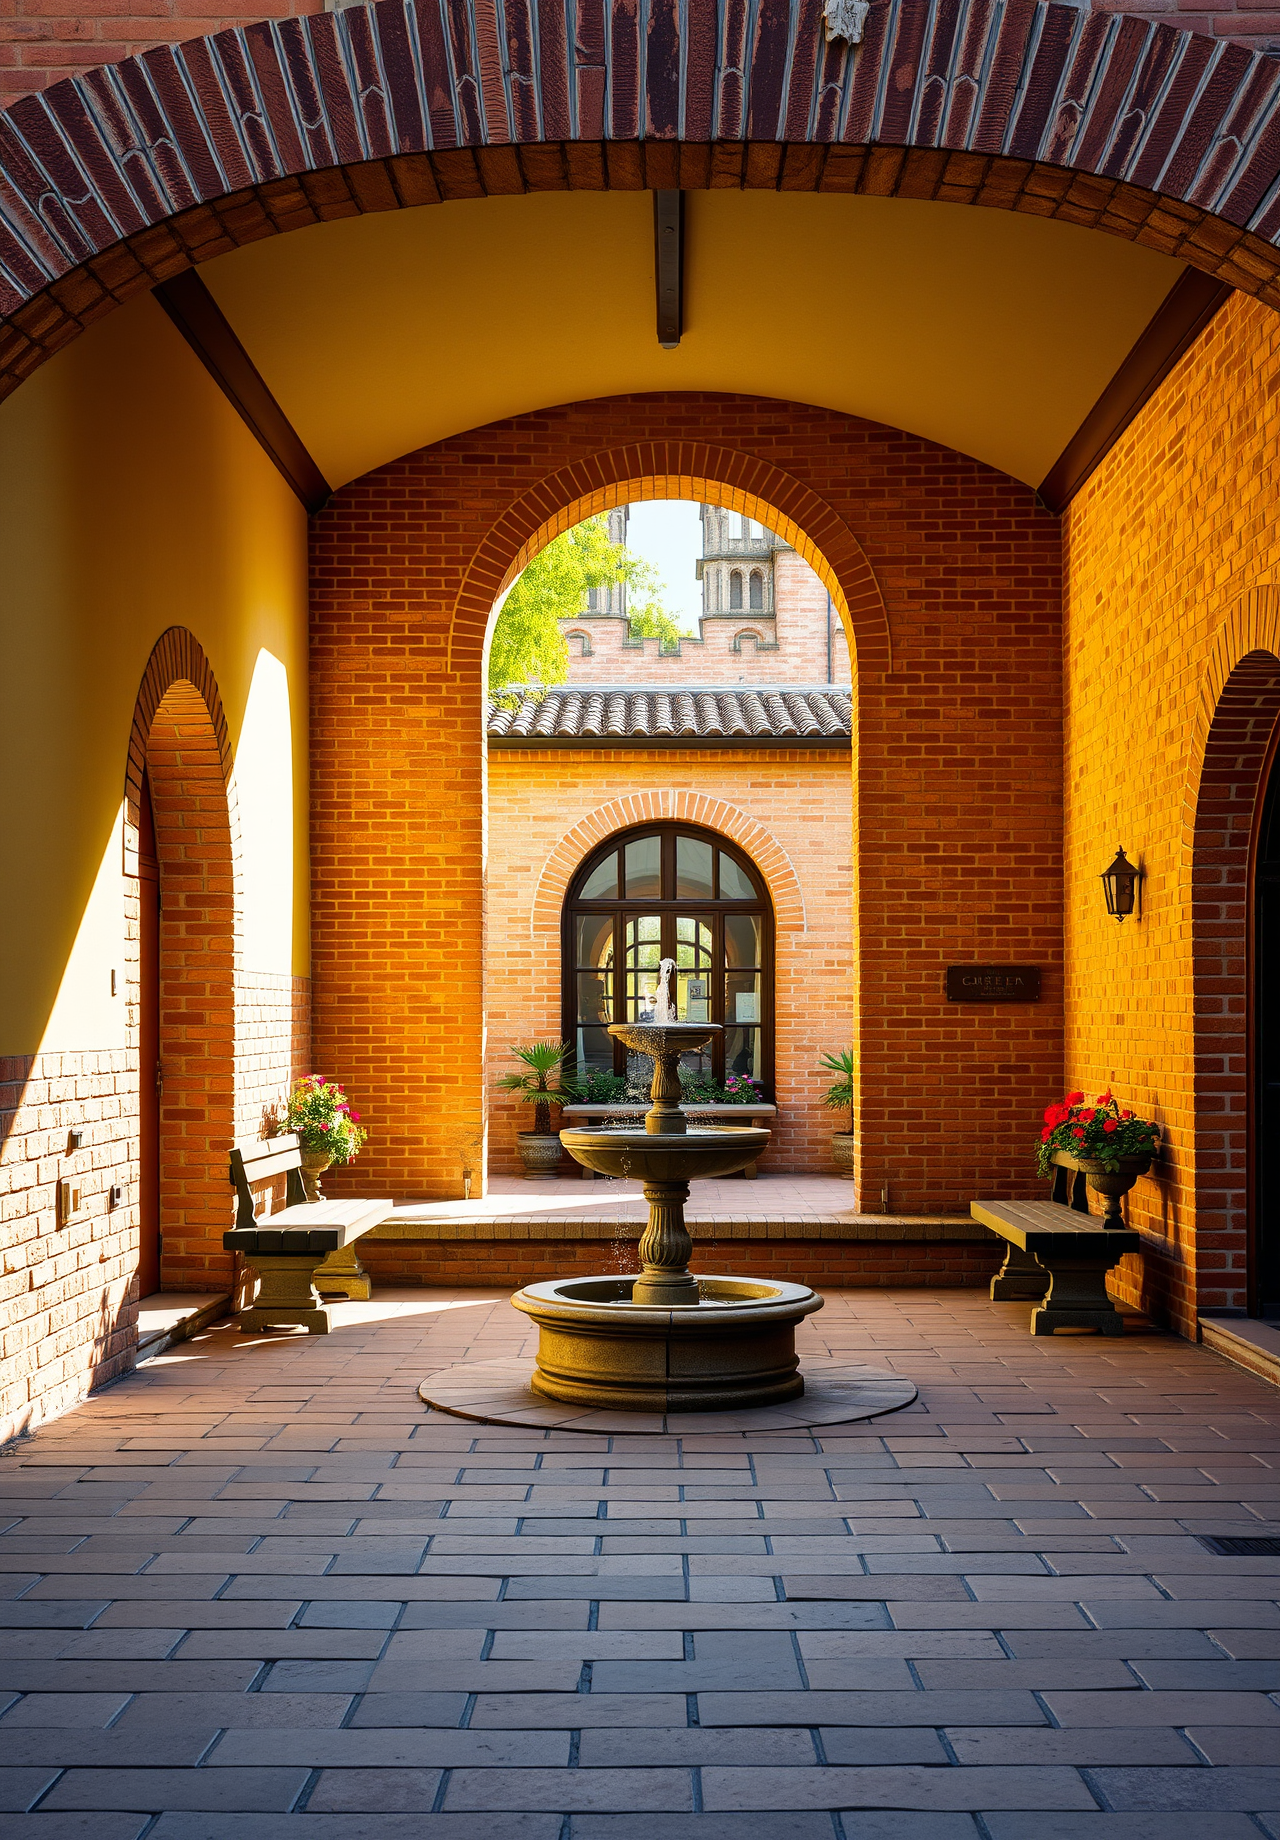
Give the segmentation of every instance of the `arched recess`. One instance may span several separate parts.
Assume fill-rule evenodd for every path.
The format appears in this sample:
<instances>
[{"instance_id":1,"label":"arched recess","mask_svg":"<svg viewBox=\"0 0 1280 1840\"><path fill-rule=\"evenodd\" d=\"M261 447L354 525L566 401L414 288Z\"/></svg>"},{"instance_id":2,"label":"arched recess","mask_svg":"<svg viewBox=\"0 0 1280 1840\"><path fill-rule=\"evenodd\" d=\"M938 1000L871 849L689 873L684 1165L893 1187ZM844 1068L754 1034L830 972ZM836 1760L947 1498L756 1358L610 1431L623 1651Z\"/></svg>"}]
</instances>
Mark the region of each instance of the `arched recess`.
<instances>
[{"instance_id":1,"label":"arched recess","mask_svg":"<svg viewBox=\"0 0 1280 1840\"><path fill-rule=\"evenodd\" d=\"M231 754L223 707L209 661L191 632L175 626L162 635L148 660L135 706L126 771L126 875L136 914L137 841L144 770L149 781L160 870L160 1043L159 1164L162 1288L170 1290L231 1290L235 1261L221 1243L232 1217L226 1155L235 1133L235 978L238 906L235 887L236 835L230 784ZM153 1070L139 1068L139 1081L155 1076ZM133 1003L139 998L135 967Z\"/></svg>"},{"instance_id":2,"label":"arched recess","mask_svg":"<svg viewBox=\"0 0 1280 1840\"><path fill-rule=\"evenodd\" d=\"M23 98L0 118L0 369L9 388L121 301L202 261L262 237L351 214L528 190L748 187L900 195L1053 216L1167 252L1273 304L1280 303L1280 60L1159 23L1046 2L995 7L987 0L904 0L872 9L860 47L825 39L818 0L748 12L700 0L676 10L652 0L609 12L589 4L566 31L564 17L523 0L463 0L446 14L428 0L387 1L265 22L150 51Z\"/></svg>"},{"instance_id":3,"label":"arched recess","mask_svg":"<svg viewBox=\"0 0 1280 1840\"><path fill-rule=\"evenodd\" d=\"M1204 669L1188 772L1183 849L1189 864L1194 993L1195 1214L1198 1246L1212 1245L1216 1261L1196 1270L1196 1301L1200 1309L1245 1309L1248 1302L1250 1158L1262 1148L1252 1143L1250 1067L1252 1044L1250 940L1251 866L1269 745L1280 720L1280 588L1261 588L1242 598L1216 637Z\"/></svg>"},{"instance_id":4,"label":"arched recess","mask_svg":"<svg viewBox=\"0 0 1280 1840\"><path fill-rule=\"evenodd\" d=\"M455 604L449 638L449 670L459 670L465 657L481 654L496 599L534 555L557 535L595 514L627 502L679 498L718 505L756 519L784 538L822 579L841 618L859 680L870 681L892 671L892 643L885 601L877 578L855 534L832 507L794 476L748 453L693 442L653 440L595 454L540 481L496 519L469 563Z\"/></svg>"},{"instance_id":5,"label":"arched recess","mask_svg":"<svg viewBox=\"0 0 1280 1840\"><path fill-rule=\"evenodd\" d=\"M533 940L558 937L562 911L569 884L587 855L613 833L656 822L686 822L720 834L734 842L755 862L765 879L773 904L776 933L804 933L807 925L801 884L787 852L761 824L739 808L721 799L688 790L667 789L613 800L597 808L564 836L543 865L531 909L530 935Z\"/></svg>"}]
</instances>

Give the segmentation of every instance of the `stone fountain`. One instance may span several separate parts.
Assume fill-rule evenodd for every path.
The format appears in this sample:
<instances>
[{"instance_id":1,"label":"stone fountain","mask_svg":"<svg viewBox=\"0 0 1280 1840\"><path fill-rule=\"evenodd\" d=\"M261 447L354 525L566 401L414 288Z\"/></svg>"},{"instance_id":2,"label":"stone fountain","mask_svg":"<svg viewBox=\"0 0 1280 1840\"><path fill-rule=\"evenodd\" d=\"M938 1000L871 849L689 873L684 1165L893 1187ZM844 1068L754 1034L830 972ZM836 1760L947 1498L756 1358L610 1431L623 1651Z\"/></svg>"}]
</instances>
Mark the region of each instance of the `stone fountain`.
<instances>
[{"instance_id":1,"label":"stone fountain","mask_svg":"<svg viewBox=\"0 0 1280 1840\"><path fill-rule=\"evenodd\" d=\"M822 1306L823 1298L805 1285L692 1273L687 1269L693 1246L683 1218L690 1181L734 1174L760 1155L772 1134L761 1127L690 1127L680 1105L679 1056L704 1046L719 1032L719 1024L678 1022L669 992L675 961L662 960L653 1021L611 1025L610 1033L655 1062L650 1107L642 1129L564 1129L560 1140L577 1161L610 1177L642 1179L650 1218L638 1245L643 1271L628 1277L601 1276L536 1283L516 1293L511 1302L539 1325L540 1338L532 1389L545 1397L587 1406L661 1413L739 1409L777 1404L804 1393L793 1341L797 1322Z\"/></svg>"}]
</instances>

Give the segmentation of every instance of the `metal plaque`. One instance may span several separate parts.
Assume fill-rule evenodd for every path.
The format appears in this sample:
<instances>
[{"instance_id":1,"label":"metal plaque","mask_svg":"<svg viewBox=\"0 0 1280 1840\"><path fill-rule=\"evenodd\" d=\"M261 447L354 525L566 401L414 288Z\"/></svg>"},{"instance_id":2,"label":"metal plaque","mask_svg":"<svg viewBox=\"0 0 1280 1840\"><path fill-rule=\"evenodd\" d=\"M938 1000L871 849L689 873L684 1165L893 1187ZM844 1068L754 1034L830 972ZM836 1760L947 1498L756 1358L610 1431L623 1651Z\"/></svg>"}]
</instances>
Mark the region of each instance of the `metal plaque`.
<instances>
[{"instance_id":1,"label":"metal plaque","mask_svg":"<svg viewBox=\"0 0 1280 1840\"><path fill-rule=\"evenodd\" d=\"M992 965L966 964L946 967L946 993L948 1001L982 1003L1009 1002L1036 1002L1040 997L1041 967L1033 965Z\"/></svg>"}]
</instances>

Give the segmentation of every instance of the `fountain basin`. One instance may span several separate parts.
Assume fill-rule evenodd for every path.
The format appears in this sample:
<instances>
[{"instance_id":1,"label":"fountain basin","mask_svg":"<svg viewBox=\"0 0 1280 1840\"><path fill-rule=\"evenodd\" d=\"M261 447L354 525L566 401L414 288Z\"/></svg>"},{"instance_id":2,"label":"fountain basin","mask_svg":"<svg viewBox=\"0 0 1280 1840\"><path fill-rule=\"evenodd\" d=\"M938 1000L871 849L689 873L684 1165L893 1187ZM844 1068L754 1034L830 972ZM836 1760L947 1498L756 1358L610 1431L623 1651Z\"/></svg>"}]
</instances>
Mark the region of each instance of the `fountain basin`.
<instances>
[{"instance_id":1,"label":"fountain basin","mask_svg":"<svg viewBox=\"0 0 1280 1840\"><path fill-rule=\"evenodd\" d=\"M678 1135L653 1133L632 1128L564 1129L559 1138L575 1160L594 1170L613 1177L663 1183L715 1178L740 1170L764 1151L772 1135L766 1127L690 1127Z\"/></svg>"},{"instance_id":2,"label":"fountain basin","mask_svg":"<svg viewBox=\"0 0 1280 1840\"><path fill-rule=\"evenodd\" d=\"M656 1307L631 1301L637 1276L579 1278L533 1284L515 1294L511 1303L539 1325L540 1337L532 1390L551 1398L587 1406L662 1413L742 1409L779 1403L800 1396L804 1390L794 1346L795 1324L824 1305L822 1297L805 1285L712 1275L698 1277L698 1301L675 1307Z\"/></svg>"}]
</instances>

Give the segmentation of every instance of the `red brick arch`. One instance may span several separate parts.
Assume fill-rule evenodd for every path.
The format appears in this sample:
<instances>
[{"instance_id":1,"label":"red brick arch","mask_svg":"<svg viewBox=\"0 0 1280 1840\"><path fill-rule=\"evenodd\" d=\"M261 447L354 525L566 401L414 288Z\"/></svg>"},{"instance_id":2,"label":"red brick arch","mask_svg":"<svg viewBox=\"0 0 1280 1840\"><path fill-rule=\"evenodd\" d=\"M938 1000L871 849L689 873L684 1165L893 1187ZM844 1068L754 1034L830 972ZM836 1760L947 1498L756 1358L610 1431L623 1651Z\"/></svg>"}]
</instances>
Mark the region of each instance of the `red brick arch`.
<instances>
[{"instance_id":1,"label":"red brick arch","mask_svg":"<svg viewBox=\"0 0 1280 1840\"><path fill-rule=\"evenodd\" d=\"M1205 663L1188 772L1183 845L1188 863L1194 975L1194 1214L1197 1232L1194 1279L1188 1286L1188 1311L1247 1307L1250 1127L1248 1062L1250 1052L1249 1003L1250 863L1269 744L1280 718L1280 588L1267 586L1242 596L1218 633Z\"/></svg>"},{"instance_id":2,"label":"red brick arch","mask_svg":"<svg viewBox=\"0 0 1280 1840\"><path fill-rule=\"evenodd\" d=\"M564 11L523 0L380 0L380 4L272 21L154 49L22 98L0 117L0 368L9 388L117 303L194 264L266 235L361 212L535 190L741 187L868 193L983 205L1081 224L1170 253L1274 304L1280 301L1280 61L1161 23L1037 0L900 1L873 7L861 47L825 41L819 0L762 0L754 11L707 0L638 0L628 9L579 0L570 36Z\"/></svg>"},{"instance_id":3,"label":"red brick arch","mask_svg":"<svg viewBox=\"0 0 1280 1840\"><path fill-rule=\"evenodd\" d=\"M747 452L686 441L655 439L597 453L542 479L495 520L468 565L454 611L449 640L450 669L483 645L497 596L544 545L585 518L617 505L651 499L680 498L715 504L748 515L782 536L820 576L841 616L859 674L872 677L892 670L891 636L883 593L864 551L845 520L813 490L784 470Z\"/></svg>"},{"instance_id":4,"label":"red brick arch","mask_svg":"<svg viewBox=\"0 0 1280 1840\"><path fill-rule=\"evenodd\" d=\"M151 783L161 881L160 1049L164 1078L160 1107L160 1203L163 1240L162 1285L173 1290L231 1289L234 1257L222 1247L222 1235L232 1220L226 1158L235 1135L235 969L237 948L236 829L230 783L231 753L224 711L211 665L195 637L184 628L170 628L156 643L143 674L133 717L126 774L126 874L136 877L139 804L144 768Z\"/></svg>"},{"instance_id":5,"label":"red brick arch","mask_svg":"<svg viewBox=\"0 0 1280 1840\"><path fill-rule=\"evenodd\" d=\"M804 933L806 922L802 888L787 852L759 822L729 802L688 790L668 789L614 800L594 810L565 835L542 868L531 909L530 934L535 941L558 937L565 895L575 873L591 850L610 836L634 826L659 822L687 822L718 833L738 845L754 862L765 879L773 904L777 931Z\"/></svg>"}]
</instances>

